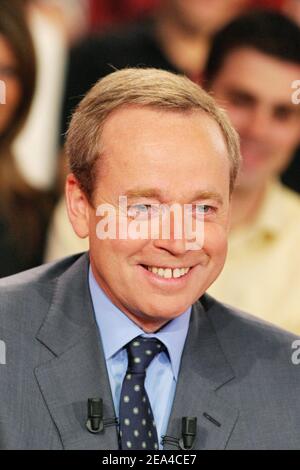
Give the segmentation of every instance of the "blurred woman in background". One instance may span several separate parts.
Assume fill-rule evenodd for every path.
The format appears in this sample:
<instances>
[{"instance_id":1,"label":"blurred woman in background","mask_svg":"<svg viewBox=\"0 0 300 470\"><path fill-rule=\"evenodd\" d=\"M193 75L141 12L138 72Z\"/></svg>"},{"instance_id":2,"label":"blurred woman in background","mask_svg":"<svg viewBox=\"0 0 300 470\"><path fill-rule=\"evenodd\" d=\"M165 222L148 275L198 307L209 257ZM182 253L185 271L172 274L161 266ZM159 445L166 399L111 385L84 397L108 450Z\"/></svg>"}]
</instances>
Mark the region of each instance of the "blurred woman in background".
<instances>
[{"instance_id":1,"label":"blurred woman in background","mask_svg":"<svg viewBox=\"0 0 300 470\"><path fill-rule=\"evenodd\" d=\"M47 194L30 187L21 175L16 165L11 146L26 120L34 94L36 71L34 51L30 34L27 28L23 2L18 0L0 0L0 78L3 94L0 106L0 277L16 273L42 263L45 235L52 206L52 198ZM40 152L44 152L41 147Z\"/></svg>"}]
</instances>

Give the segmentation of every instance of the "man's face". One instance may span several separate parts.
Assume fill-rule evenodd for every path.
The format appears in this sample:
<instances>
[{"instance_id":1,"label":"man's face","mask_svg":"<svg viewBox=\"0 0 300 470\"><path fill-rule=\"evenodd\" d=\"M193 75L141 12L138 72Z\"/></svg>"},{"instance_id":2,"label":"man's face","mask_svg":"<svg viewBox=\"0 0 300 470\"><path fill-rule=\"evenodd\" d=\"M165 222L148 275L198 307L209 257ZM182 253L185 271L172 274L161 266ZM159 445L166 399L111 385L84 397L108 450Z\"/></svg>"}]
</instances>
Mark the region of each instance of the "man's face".
<instances>
[{"instance_id":1,"label":"man's face","mask_svg":"<svg viewBox=\"0 0 300 470\"><path fill-rule=\"evenodd\" d=\"M91 266L99 284L113 302L127 315L146 330L154 330L181 314L202 295L219 274L223 266L226 254L229 210L229 186L230 164L223 136L217 124L202 112L190 113L161 112L146 108L131 108L118 110L110 116L104 127L102 138L104 157L100 163L99 174L93 198L94 208L89 205L89 230ZM95 233L99 218L95 213L95 208L104 202L117 206L120 195L127 196L128 206L142 211L151 204L193 204L193 211L205 207L204 224L204 243L201 250L187 249L186 240L175 239L172 224L169 239L112 239L100 240ZM188 273L178 278L165 278L149 271L146 267L169 268L189 268Z\"/></svg>"},{"instance_id":2,"label":"man's face","mask_svg":"<svg viewBox=\"0 0 300 470\"><path fill-rule=\"evenodd\" d=\"M217 101L224 106L241 138L241 151L243 162L239 180L239 187L253 189L266 183L269 178L282 172L288 164L300 140L300 107L292 103L291 98L293 91L291 87L293 81L300 77L300 65L282 61L249 48L240 48L232 53L226 58L222 67L211 85L211 89Z\"/></svg>"},{"instance_id":3,"label":"man's face","mask_svg":"<svg viewBox=\"0 0 300 470\"><path fill-rule=\"evenodd\" d=\"M170 0L166 0L171 14L174 13L179 21L189 30L202 33L210 36L214 34L227 23L241 12L248 4L250 0Z\"/></svg>"}]
</instances>

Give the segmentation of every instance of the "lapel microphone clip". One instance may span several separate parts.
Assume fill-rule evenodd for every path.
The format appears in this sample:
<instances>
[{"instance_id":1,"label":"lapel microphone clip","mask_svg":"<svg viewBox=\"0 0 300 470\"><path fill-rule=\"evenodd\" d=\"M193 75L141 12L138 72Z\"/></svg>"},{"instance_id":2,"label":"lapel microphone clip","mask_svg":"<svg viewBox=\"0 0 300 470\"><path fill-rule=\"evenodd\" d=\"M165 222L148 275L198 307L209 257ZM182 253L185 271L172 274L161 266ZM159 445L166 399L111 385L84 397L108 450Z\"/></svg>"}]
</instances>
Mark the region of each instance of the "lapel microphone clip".
<instances>
[{"instance_id":1,"label":"lapel microphone clip","mask_svg":"<svg viewBox=\"0 0 300 470\"><path fill-rule=\"evenodd\" d=\"M182 423L181 438L177 438L169 436L163 436L162 440L162 444L168 444L183 450L192 450L194 445L197 433L197 417L182 417Z\"/></svg>"},{"instance_id":2,"label":"lapel microphone clip","mask_svg":"<svg viewBox=\"0 0 300 470\"><path fill-rule=\"evenodd\" d=\"M88 418L86 424L88 431L92 433L98 433L103 432L105 427L116 425L118 425L118 421L117 418L105 419L103 417L103 398L88 398L87 407L88 405Z\"/></svg>"}]
</instances>

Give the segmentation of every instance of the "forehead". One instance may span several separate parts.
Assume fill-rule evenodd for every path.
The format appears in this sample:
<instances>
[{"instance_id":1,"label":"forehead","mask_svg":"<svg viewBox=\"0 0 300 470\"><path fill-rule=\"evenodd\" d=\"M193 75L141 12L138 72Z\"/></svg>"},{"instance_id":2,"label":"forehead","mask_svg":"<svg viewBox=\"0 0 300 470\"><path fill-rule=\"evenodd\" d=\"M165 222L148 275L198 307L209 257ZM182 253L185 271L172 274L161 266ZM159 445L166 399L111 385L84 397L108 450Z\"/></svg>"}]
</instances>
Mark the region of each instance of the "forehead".
<instances>
[{"instance_id":1,"label":"forehead","mask_svg":"<svg viewBox=\"0 0 300 470\"><path fill-rule=\"evenodd\" d=\"M111 114L104 125L101 138L103 153L108 156L114 154L112 161L124 159L129 165L132 161L137 162L138 157L142 155L143 161L146 165L147 157L151 157L151 163L154 163L153 158L155 154L162 157L161 153L164 153L162 160L164 162L180 158L185 164L194 154L205 157L206 153L217 154L223 157L227 154L227 148L223 134L218 124L212 117L201 111L187 112L158 110L147 107L128 106L117 110Z\"/></svg>"},{"instance_id":2,"label":"forehead","mask_svg":"<svg viewBox=\"0 0 300 470\"><path fill-rule=\"evenodd\" d=\"M237 89L243 89L258 98L275 102L286 102L291 103L292 88L291 87L292 82L300 77L300 65L275 58L251 48L239 48L228 54L213 83L212 88L229 87L233 87Z\"/></svg>"},{"instance_id":3,"label":"forehead","mask_svg":"<svg viewBox=\"0 0 300 470\"><path fill-rule=\"evenodd\" d=\"M103 129L101 141L107 178L106 182L115 185L120 192L126 185L131 186L138 183L145 183L154 187L174 187L178 190L187 189L189 184L197 186L203 178L210 179L212 183L217 183L220 179L228 185L229 173L229 161L226 144L222 132L218 125L213 119L202 112L183 113L168 111L159 111L148 108L137 108L130 107L117 110L106 122Z\"/></svg>"}]
</instances>

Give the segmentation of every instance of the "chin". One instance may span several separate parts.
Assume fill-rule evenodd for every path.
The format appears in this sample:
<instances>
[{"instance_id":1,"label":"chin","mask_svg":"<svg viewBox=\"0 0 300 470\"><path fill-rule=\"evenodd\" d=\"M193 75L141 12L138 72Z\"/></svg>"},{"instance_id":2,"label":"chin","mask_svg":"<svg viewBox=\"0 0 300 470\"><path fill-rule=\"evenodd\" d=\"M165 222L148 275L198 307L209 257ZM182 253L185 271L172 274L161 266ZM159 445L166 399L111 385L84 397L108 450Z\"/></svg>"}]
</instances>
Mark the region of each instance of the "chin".
<instances>
[{"instance_id":1,"label":"chin","mask_svg":"<svg viewBox=\"0 0 300 470\"><path fill-rule=\"evenodd\" d=\"M170 302L166 301L165 306L163 302L156 306L152 305L146 313L144 308L144 313L145 317L149 320L160 321L169 321L179 316L183 313L189 308L192 303L179 303L181 304L176 303L175 305Z\"/></svg>"}]
</instances>

